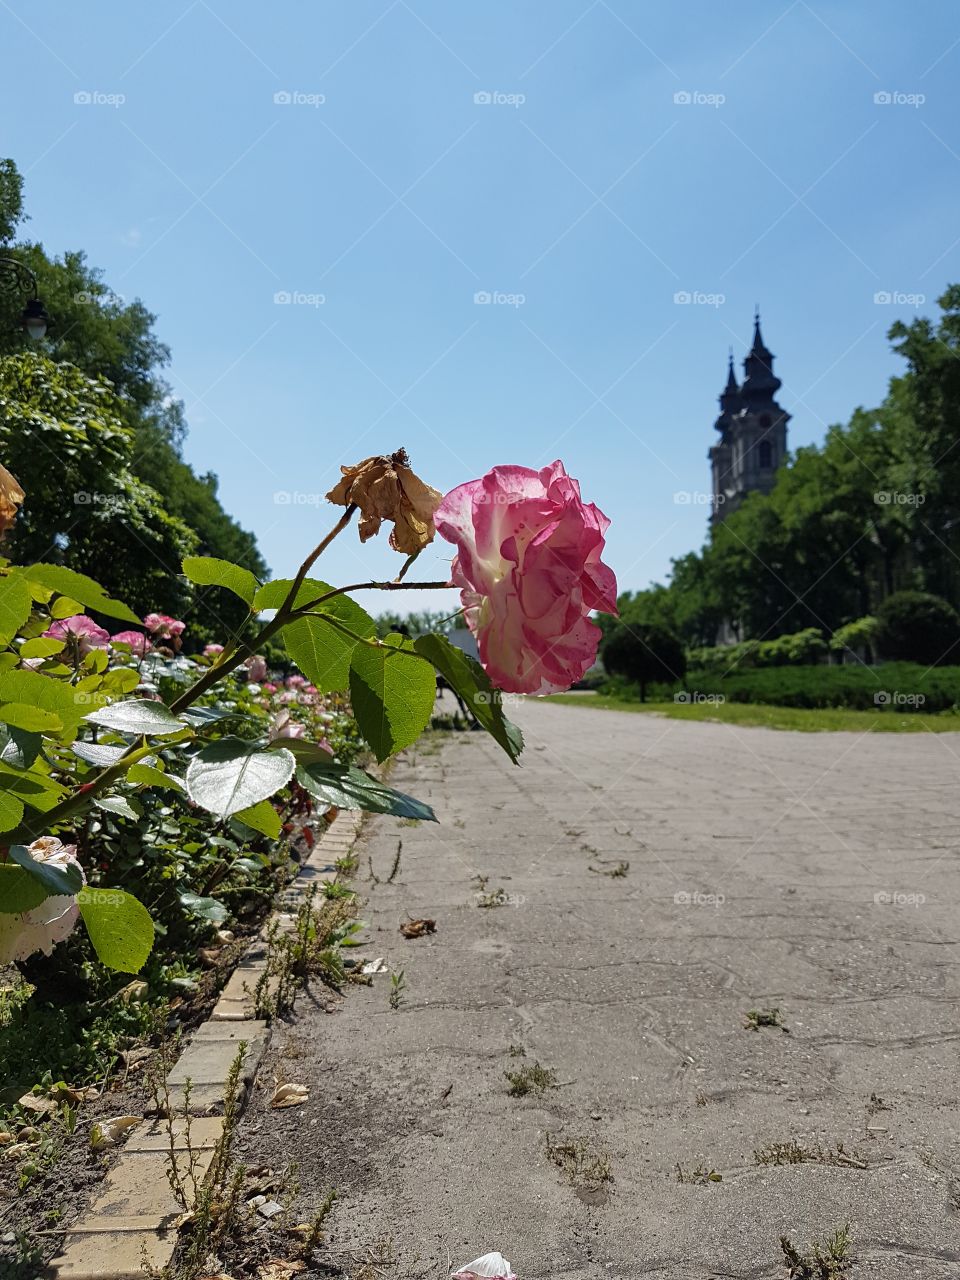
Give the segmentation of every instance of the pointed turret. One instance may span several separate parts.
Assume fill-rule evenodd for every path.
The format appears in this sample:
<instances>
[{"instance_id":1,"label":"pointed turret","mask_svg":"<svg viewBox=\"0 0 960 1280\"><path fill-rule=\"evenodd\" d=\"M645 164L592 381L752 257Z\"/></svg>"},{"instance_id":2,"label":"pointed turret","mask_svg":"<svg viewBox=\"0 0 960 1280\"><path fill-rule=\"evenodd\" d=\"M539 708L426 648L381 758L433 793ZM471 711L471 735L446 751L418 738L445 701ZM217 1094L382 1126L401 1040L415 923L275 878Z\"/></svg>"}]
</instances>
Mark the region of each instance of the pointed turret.
<instances>
[{"instance_id":1,"label":"pointed turret","mask_svg":"<svg viewBox=\"0 0 960 1280\"><path fill-rule=\"evenodd\" d=\"M773 375L772 366L774 356L765 345L761 334L759 307L755 312L754 334L752 347L744 362L745 379L742 388L742 395L745 401L771 400L781 386L781 381Z\"/></svg>"},{"instance_id":2,"label":"pointed turret","mask_svg":"<svg viewBox=\"0 0 960 1280\"><path fill-rule=\"evenodd\" d=\"M731 348L728 360L728 375L726 385L719 397L721 412L715 423L716 429L722 432L726 430L732 417L742 406L741 390L736 380L732 348Z\"/></svg>"}]
</instances>

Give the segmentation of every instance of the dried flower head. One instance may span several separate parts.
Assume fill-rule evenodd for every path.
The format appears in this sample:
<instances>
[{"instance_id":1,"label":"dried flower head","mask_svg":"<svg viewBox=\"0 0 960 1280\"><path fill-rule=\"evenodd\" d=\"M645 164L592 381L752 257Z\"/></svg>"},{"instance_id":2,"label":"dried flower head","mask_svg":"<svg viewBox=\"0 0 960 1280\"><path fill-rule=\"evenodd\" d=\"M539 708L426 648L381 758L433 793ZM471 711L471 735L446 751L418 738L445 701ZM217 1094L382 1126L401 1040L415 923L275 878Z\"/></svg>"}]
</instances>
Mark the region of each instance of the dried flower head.
<instances>
[{"instance_id":1,"label":"dried flower head","mask_svg":"<svg viewBox=\"0 0 960 1280\"><path fill-rule=\"evenodd\" d=\"M19 505L23 502L25 495L24 491L12 474L0 464L0 540L14 523L18 512Z\"/></svg>"},{"instance_id":2,"label":"dried flower head","mask_svg":"<svg viewBox=\"0 0 960 1280\"><path fill-rule=\"evenodd\" d=\"M389 456L372 456L351 467L341 467L342 479L326 496L331 502L345 506L356 505L361 513L359 532L362 543L378 533L383 520L393 521L394 528L390 535L390 545L397 551L410 555L422 550L435 536L433 516L442 498L441 494L423 481L411 470L406 452L402 448Z\"/></svg>"}]
</instances>

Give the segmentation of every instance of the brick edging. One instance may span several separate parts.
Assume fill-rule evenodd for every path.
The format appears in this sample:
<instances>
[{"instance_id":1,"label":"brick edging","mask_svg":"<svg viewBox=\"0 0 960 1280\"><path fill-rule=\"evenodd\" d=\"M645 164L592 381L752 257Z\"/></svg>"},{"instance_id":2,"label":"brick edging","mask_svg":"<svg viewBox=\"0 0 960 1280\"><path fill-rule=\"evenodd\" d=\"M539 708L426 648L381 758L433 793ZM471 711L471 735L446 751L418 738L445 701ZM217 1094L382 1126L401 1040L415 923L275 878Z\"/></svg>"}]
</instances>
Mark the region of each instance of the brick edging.
<instances>
[{"instance_id":1,"label":"brick edging","mask_svg":"<svg viewBox=\"0 0 960 1280\"><path fill-rule=\"evenodd\" d=\"M190 1143L197 1180L206 1175L223 1138L223 1117L203 1114L224 1100L227 1078L241 1040L248 1044L241 1077L241 1109L245 1104L271 1035L268 1023L254 1017L254 989L267 967L266 933L276 923L289 931L298 906L313 885L336 878L331 864L349 853L358 835L364 814L360 811L343 811L323 834L293 880L282 891L258 938L249 944L226 983L207 1021L197 1027L168 1076L171 1104L183 1115L185 1081L189 1078ZM145 1265L160 1270L170 1262L178 1239L176 1224L183 1212L169 1185L170 1133L167 1120L159 1119L135 1126L85 1214L66 1231L61 1252L49 1263L49 1280L143 1280ZM173 1119L174 1151L183 1152L185 1170L189 1161L183 1119Z\"/></svg>"}]
</instances>

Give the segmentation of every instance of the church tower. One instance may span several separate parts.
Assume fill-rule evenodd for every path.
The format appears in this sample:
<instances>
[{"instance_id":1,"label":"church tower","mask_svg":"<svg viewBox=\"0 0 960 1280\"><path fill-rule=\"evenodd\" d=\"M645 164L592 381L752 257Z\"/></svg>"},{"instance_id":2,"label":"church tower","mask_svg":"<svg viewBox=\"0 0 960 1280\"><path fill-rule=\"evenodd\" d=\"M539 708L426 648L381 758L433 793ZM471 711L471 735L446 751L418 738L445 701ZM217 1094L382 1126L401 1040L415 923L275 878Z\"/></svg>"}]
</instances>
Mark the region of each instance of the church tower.
<instances>
[{"instance_id":1,"label":"church tower","mask_svg":"<svg viewBox=\"0 0 960 1280\"><path fill-rule=\"evenodd\" d=\"M787 426L790 416L774 399L782 384L772 371L774 355L764 346L758 311L755 317L753 345L744 362L744 382L738 386L731 353L726 387L719 398L721 410L715 424L721 440L709 450L712 473L712 523L721 521L738 507L748 493L755 491L766 493L773 487L776 471L785 459L787 450Z\"/></svg>"}]
</instances>

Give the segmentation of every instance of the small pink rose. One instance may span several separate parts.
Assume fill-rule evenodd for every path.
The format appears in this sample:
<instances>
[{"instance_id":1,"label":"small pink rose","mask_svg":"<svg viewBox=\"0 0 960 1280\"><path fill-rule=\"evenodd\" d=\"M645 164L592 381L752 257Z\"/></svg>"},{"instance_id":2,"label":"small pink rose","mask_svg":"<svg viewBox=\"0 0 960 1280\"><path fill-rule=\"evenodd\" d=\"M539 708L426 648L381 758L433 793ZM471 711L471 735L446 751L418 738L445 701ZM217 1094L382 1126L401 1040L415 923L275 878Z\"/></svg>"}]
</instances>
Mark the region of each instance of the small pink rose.
<instances>
[{"instance_id":1,"label":"small pink rose","mask_svg":"<svg viewBox=\"0 0 960 1280\"><path fill-rule=\"evenodd\" d=\"M108 632L84 615L75 615L62 620L54 621L44 634L45 637L63 641L75 646L80 656L84 656L95 649L107 649L110 638Z\"/></svg>"},{"instance_id":2,"label":"small pink rose","mask_svg":"<svg viewBox=\"0 0 960 1280\"><path fill-rule=\"evenodd\" d=\"M216 657L223 653L224 649L223 645L214 643L210 643L204 647L202 656L207 657Z\"/></svg>"},{"instance_id":3,"label":"small pink rose","mask_svg":"<svg viewBox=\"0 0 960 1280\"><path fill-rule=\"evenodd\" d=\"M609 521L595 505L582 502L577 481L568 476L559 460L538 472L521 466L497 466L482 478L459 486L445 496L434 517L438 533L458 548L451 569L453 584L460 587L466 622L477 638L481 662L495 685L507 692L542 694L563 691L583 676L595 660L601 631L588 617L593 609L616 614L616 578L600 558Z\"/></svg>"},{"instance_id":4,"label":"small pink rose","mask_svg":"<svg viewBox=\"0 0 960 1280\"><path fill-rule=\"evenodd\" d=\"M305 736L305 726L299 722L293 721L289 711L285 710L280 712L272 719L269 732L271 740L275 740L283 738L300 739Z\"/></svg>"},{"instance_id":5,"label":"small pink rose","mask_svg":"<svg viewBox=\"0 0 960 1280\"><path fill-rule=\"evenodd\" d=\"M263 691L269 693L274 693L278 691L278 686L271 682L267 681L262 684Z\"/></svg>"},{"instance_id":6,"label":"small pink rose","mask_svg":"<svg viewBox=\"0 0 960 1280\"><path fill-rule=\"evenodd\" d=\"M266 661L262 656L256 655L248 658L244 664L246 669L249 680L256 683L260 683L267 679L269 672L268 666Z\"/></svg>"},{"instance_id":7,"label":"small pink rose","mask_svg":"<svg viewBox=\"0 0 960 1280\"><path fill-rule=\"evenodd\" d=\"M144 625L158 639L175 639L181 636L186 627L186 623L166 615L151 613L144 618Z\"/></svg>"},{"instance_id":8,"label":"small pink rose","mask_svg":"<svg viewBox=\"0 0 960 1280\"><path fill-rule=\"evenodd\" d=\"M111 645L121 644L128 646L133 654L138 657L142 657L151 651L152 646L148 638L143 633L129 630L113 634L111 638Z\"/></svg>"}]
</instances>

